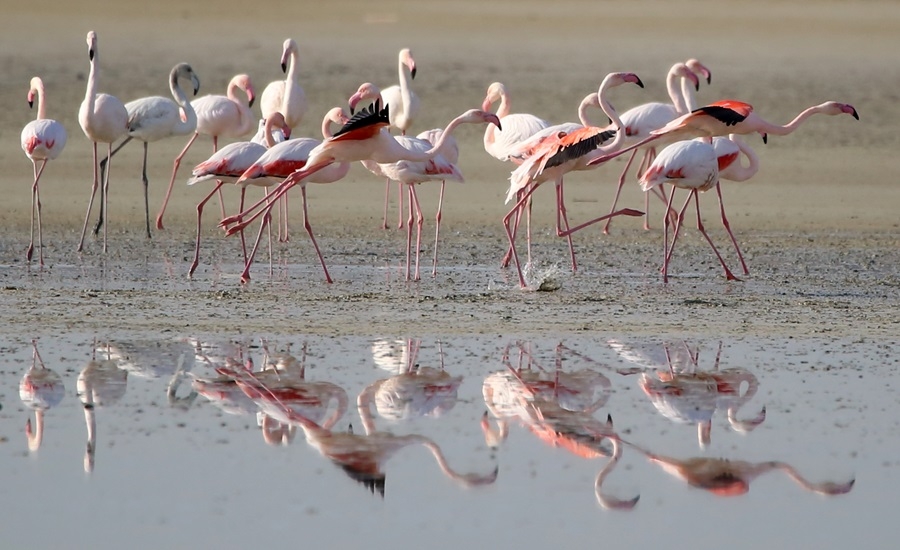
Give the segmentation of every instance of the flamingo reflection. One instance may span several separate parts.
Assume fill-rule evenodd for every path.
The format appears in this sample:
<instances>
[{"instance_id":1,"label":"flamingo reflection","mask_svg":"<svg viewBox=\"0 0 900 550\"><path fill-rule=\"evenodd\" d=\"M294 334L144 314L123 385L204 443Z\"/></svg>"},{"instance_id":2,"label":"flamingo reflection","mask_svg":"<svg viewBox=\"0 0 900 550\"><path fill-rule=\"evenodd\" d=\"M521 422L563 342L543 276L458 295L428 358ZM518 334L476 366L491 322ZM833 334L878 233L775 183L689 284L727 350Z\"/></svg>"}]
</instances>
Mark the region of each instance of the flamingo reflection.
<instances>
[{"instance_id":1,"label":"flamingo reflection","mask_svg":"<svg viewBox=\"0 0 900 550\"><path fill-rule=\"evenodd\" d=\"M169 380L166 390L167 400L171 406L187 410L198 394L194 391L183 397L177 395L178 388L194 364L194 355L191 343L179 340L153 341L127 341L108 342L100 346L96 351L106 355L108 359L116 361L119 369L126 371L135 377L150 380L165 378Z\"/></svg>"},{"instance_id":2,"label":"flamingo reflection","mask_svg":"<svg viewBox=\"0 0 900 550\"><path fill-rule=\"evenodd\" d=\"M349 430L345 432L334 431L327 427L328 421L319 424L302 413L302 409L282 401L278 386L270 386L271 381L252 373L244 372L236 380L242 389L265 411L272 417L300 428L304 433L307 442L341 469L351 478L361 483L372 492L384 496L386 477L382 466L399 450L412 445L422 445L430 451L444 475L464 486L469 487L491 484L496 480L498 468L487 474L469 473L459 473L450 466L438 444L429 438L420 434L396 435L387 431L368 431L374 429L374 423L369 419L364 419L366 434L356 434Z\"/></svg>"},{"instance_id":3,"label":"flamingo reflection","mask_svg":"<svg viewBox=\"0 0 900 550\"><path fill-rule=\"evenodd\" d=\"M417 362L418 354L421 344L421 340L408 340L403 357L406 363L400 372L391 377L373 382L360 393L357 400L358 408L366 408L366 416L370 416L369 410L373 401L378 414L383 418L397 420L426 416L438 417L447 412L455 406L458 398L458 389L464 377L452 376L444 370L443 346L438 342L440 361L440 368L420 367Z\"/></svg>"},{"instance_id":4,"label":"flamingo reflection","mask_svg":"<svg viewBox=\"0 0 900 550\"><path fill-rule=\"evenodd\" d=\"M119 402L126 392L128 372L119 368L117 361L110 358L110 353L105 354L107 359L97 361L97 345L93 349L92 358L82 370L79 375L76 384L77 393L83 405L87 432L87 442L84 460L84 471L90 473L94 470L96 447L96 429L95 408L100 407L106 407Z\"/></svg>"},{"instance_id":5,"label":"flamingo reflection","mask_svg":"<svg viewBox=\"0 0 900 550\"><path fill-rule=\"evenodd\" d=\"M698 371L699 349L691 350L687 343L673 349L668 345L663 345L664 359L657 358L614 340L610 340L609 344L623 359L652 368L654 373L643 372L640 379L640 386L660 414L677 423L693 424L697 426L699 444L703 448L709 445L712 420L715 410L726 410L730 427L740 433L747 433L764 423L767 409L763 406L758 414L748 419L738 419L738 410L754 397L759 387L757 377L743 368L719 369L722 347L720 341L712 371ZM661 364L666 366L659 370Z\"/></svg>"},{"instance_id":6,"label":"flamingo reflection","mask_svg":"<svg viewBox=\"0 0 900 550\"><path fill-rule=\"evenodd\" d=\"M25 430L29 451L34 452L39 450L43 441L44 425L44 412L56 406L62 401L65 391L63 381L57 373L46 367L39 353L36 341L32 339L32 365L22 378L19 385L19 396L23 404L34 411L34 422L33 426L30 418L26 421Z\"/></svg>"}]
</instances>

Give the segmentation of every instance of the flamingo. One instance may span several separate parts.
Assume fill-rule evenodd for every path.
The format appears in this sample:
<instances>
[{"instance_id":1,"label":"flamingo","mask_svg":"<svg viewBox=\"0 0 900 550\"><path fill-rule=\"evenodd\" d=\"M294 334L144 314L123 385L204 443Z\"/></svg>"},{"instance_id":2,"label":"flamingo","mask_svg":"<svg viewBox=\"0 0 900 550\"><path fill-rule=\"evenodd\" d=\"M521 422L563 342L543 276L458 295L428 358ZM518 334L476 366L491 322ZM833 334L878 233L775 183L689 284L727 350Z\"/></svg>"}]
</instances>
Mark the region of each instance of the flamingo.
<instances>
[{"instance_id":1,"label":"flamingo","mask_svg":"<svg viewBox=\"0 0 900 550\"><path fill-rule=\"evenodd\" d=\"M795 118L785 125L779 125L766 121L753 112L753 105L735 100L722 100L694 110L673 120L661 128L650 132L649 136L638 142L607 155L593 159L590 164L601 164L653 141L665 137L669 139L684 139L696 137L712 137L733 134L745 135L759 132L765 144L769 133L782 136L792 133L809 117L816 114L834 115L849 114L859 121L859 116L855 108L849 104L830 101L804 109Z\"/></svg>"},{"instance_id":2,"label":"flamingo","mask_svg":"<svg viewBox=\"0 0 900 550\"><path fill-rule=\"evenodd\" d=\"M237 139L246 136L253 130L255 119L251 111L255 98L254 89L249 76L245 74L238 74L231 79L227 87L226 95L208 95L195 99L190 103L197 116L196 130L183 149L174 160L172 174L167 191L156 220L157 229L163 230L163 218L182 159L198 136L202 134L211 136L213 140L213 153L218 152L218 137ZM238 99L237 90L243 91L246 95L246 101ZM222 214L224 217L224 204L219 190L219 197Z\"/></svg>"},{"instance_id":3,"label":"flamingo","mask_svg":"<svg viewBox=\"0 0 900 550\"><path fill-rule=\"evenodd\" d=\"M437 143L429 150L422 152L406 149L384 129L389 123L389 108L380 109L377 102L371 106L359 112L333 136L312 150L305 166L287 177L276 189L272 197L275 201L291 188L312 174L335 162L350 162L364 160L370 160L380 163L388 163L403 160L426 162L438 155L442 147L456 127L464 123L487 123L500 124L499 120L494 114L474 109L465 112L451 121L445 129ZM261 200L240 214L223 219L220 225L228 227L227 234L232 234L240 230L259 216L268 213L273 206L270 204L260 209L265 200ZM249 277L249 265L246 265L242 280ZM243 218L259 208L259 211L246 220Z\"/></svg>"},{"instance_id":4,"label":"flamingo","mask_svg":"<svg viewBox=\"0 0 900 550\"><path fill-rule=\"evenodd\" d=\"M91 193L83 228L77 251L82 252L88 221L98 186L98 164L97 143L106 143L108 148L108 158L112 151L112 143L128 132L128 113L123 103L117 98L111 95L97 92L99 85L98 52L98 43L97 34L93 31L89 31L86 38L90 62L90 71L87 83L85 98L80 107L78 117L80 126L87 137L92 141L94 174ZM109 169L107 165L103 184L102 201L108 201ZM104 237L103 252L107 251L107 223L104 227ZM103 205L103 210L108 212L107 205Z\"/></svg>"},{"instance_id":5,"label":"flamingo","mask_svg":"<svg viewBox=\"0 0 900 550\"><path fill-rule=\"evenodd\" d=\"M214 189L197 204L197 235L194 259L189 269L188 277L192 276L199 264L202 212L205 205L221 188L225 183L237 182L241 175L265 152L267 148L275 145L272 129L279 125L283 134L290 135L290 131L282 115L278 112L270 115L265 124L267 141L265 146L251 141L238 142L232 143L215 152L210 158L196 166L192 172L192 177L186 182L190 186L200 182L215 179L217 183ZM274 184L273 180L263 177L250 179L241 185L241 207L243 207L246 186L250 184L268 187ZM246 261L246 249L244 249L244 256Z\"/></svg>"},{"instance_id":6,"label":"flamingo","mask_svg":"<svg viewBox=\"0 0 900 550\"><path fill-rule=\"evenodd\" d=\"M79 374L76 383L77 394L83 405L88 439L83 464L86 473L90 473L94 470L96 451L96 429L95 408L100 407L105 407L120 401L126 392L128 372L119 368L116 361L109 359L98 361L96 357L96 345L91 359Z\"/></svg>"},{"instance_id":7,"label":"flamingo","mask_svg":"<svg viewBox=\"0 0 900 550\"><path fill-rule=\"evenodd\" d=\"M389 117L391 126L400 130L401 135L405 135L419 111L419 97L411 90L411 84L416 75L417 69L415 61L409 49L405 48L400 50L398 58L398 75L399 85L394 85L379 91L376 87L368 83L361 86L355 94L350 98L349 103L352 115L358 102L367 99L376 99L380 97L384 105L389 108ZM402 185L398 183L398 229L403 228L403 206ZM390 179L386 179L383 228L387 230L387 214L389 199Z\"/></svg>"},{"instance_id":8,"label":"flamingo","mask_svg":"<svg viewBox=\"0 0 900 550\"><path fill-rule=\"evenodd\" d=\"M243 172L237 183L252 179L283 179L306 165L310 152L316 147L321 144L321 140L310 138L296 138L276 145L265 152ZM303 202L304 226L317 253L328 283L332 282L331 278L309 222L306 194L306 183L326 184L335 182L346 176L350 168L350 162L341 162L329 166L306 179L301 185ZM336 107L327 112L322 124L322 135L326 140L333 135L331 124L345 124L350 119L342 108ZM252 263L256 250L255 245L247 263ZM260 243L258 237L256 244Z\"/></svg>"},{"instance_id":9,"label":"flamingo","mask_svg":"<svg viewBox=\"0 0 900 550\"><path fill-rule=\"evenodd\" d=\"M436 215L435 240L433 255L432 277L436 277L436 271L440 225L442 218L442 209L445 185L445 179L441 179L441 184ZM456 139L451 137L446 140L440 153L441 156L452 165L456 165L459 157L459 148ZM416 137L433 145L439 140L444 130L437 128L419 133Z\"/></svg>"},{"instance_id":10,"label":"flamingo","mask_svg":"<svg viewBox=\"0 0 900 550\"><path fill-rule=\"evenodd\" d=\"M186 63L179 63L172 68L169 75L169 87L174 100L160 96L152 96L138 99L124 104L128 114L128 135L101 163L101 175L110 157L135 138L143 142L142 180L144 191L147 239L151 237L148 190L147 163L149 143L168 137L186 135L195 131L197 127L197 117L194 109L179 84L179 79L190 80L193 88L193 95L197 94L200 84L198 77L190 65ZM100 218L94 229L95 234L103 223L103 209L102 204Z\"/></svg>"},{"instance_id":11,"label":"flamingo","mask_svg":"<svg viewBox=\"0 0 900 550\"><path fill-rule=\"evenodd\" d=\"M526 288L526 284L515 248L515 238L510 225L511 218L518 214L541 183L550 180L555 180L557 193L557 234L568 238L573 232L610 216L619 215L643 215L634 210L626 209L592 221L574 228L569 228L562 191L562 176L569 171L586 169L590 160L616 149L624 140L624 132L616 131L613 140L608 142L609 131L595 127L584 127L569 133L561 133L548 136L532 149L532 154L510 174L510 185L506 200L508 204L514 197L518 200L503 220L518 273L521 288ZM603 110L619 129L621 122L615 110L604 97L609 88L627 83L633 83L643 87L639 78L634 73L609 73L602 82L598 91L599 101ZM573 270L577 268L574 253L570 242L570 250ZM565 224L566 229L562 230L561 222Z\"/></svg>"},{"instance_id":12,"label":"flamingo","mask_svg":"<svg viewBox=\"0 0 900 550\"><path fill-rule=\"evenodd\" d=\"M41 211L41 205L39 191L39 180L48 160L56 159L64 148L67 140L67 132L61 123L46 117L45 88L40 77L35 76L31 80L27 100L31 108L36 98L38 106L36 119L26 124L21 133L21 147L33 164L34 178L32 189L31 240L26 253L26 259L30 262L33 256L34 244L34 233L35 211L37 216L39 264L44 266Z\"/></svg>"},{"instance_id":13,"label":"flamingo","mask_svg":"<svg viewBox=\"0 0 900 550\"><path fill-rule=\"evenodd\" d=\"M691 108L688 103L695 103L693 91L699 89L699 79L696 73L704 74L709 84L712 75L707 68L694 58L685 63L676 63L670 68L666 78L666 88L672 103L651 102L634 107L624 112L621 117L628 140L633 142L645 138L650 131L658 129L677 117L687 113ZM639 149L634 149L619 178L618 184L610 212L614 211L629 170ZM657 154L656 144L649 144L643 148L644 152L638 167L638 177ZM645 195L645 215L644 228L649 230L649 195ZM604 224L603 233L608 234L612 218Z\"/></svg>"},{"instance_id":14,"label":"flamingo","mask_svg":"<svg viewBox=\"0 0 900 550\"><path fill-rule=\"evenodd\" d=\"M297 82L299 49L296 42L289 38L284 41L281 59L281 67L286 76L284 80L270 82L263 91L260 101L261 114L264 119L277 112L283 115L288 127L293 129L299 125L307 111L308 107L307 100L303 88Z\"/></svg>"},{"instance_id":15,"label":"flamingo","mask_svg":"<svg viewBox=\"0 0 900 550\"><path fill-rule=\"evenodd\" d=\"M38 451L42 444L44 429L44 412L58 405L64 397L65 390L62 378L54 371L45 366L37 348L36 340L32 340L32 365L20 381L19 388L19 398L29 408L35 411L35 420L33 428L30 417L26 422L25 431L29 451L34 452Z\"/></svg>"}]
</instances>

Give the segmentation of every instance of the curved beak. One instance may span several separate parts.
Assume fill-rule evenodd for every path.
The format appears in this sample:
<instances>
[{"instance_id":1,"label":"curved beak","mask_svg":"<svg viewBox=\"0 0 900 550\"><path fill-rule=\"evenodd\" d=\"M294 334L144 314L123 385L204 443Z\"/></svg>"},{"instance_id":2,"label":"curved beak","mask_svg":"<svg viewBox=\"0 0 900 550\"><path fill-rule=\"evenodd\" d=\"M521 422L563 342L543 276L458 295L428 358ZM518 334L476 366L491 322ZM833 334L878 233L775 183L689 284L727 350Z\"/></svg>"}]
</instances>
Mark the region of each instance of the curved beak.
<instances>
[{"instance_id":1,"label":"curved beak","mask_svg":"<svg viewBox=\"0 0 900 550\"><path fill-rule=\"evenodd\" d=\"M192 74L191 79L193 86L193 90L194 96L196 96L199 90L200 86L200 82L198 77L194 74Z\"/></svg>"},{"instance_id":2,"label":"curved beak","mask_svg":"<svg viewBox=\"0 0 900 550\"><path fill-rule=\"evenodd\" d=\"M417 69L415 65L413 64L410 70L411 78L414 80L417 72Z\"/></svg>"},{"instance_id":3,"label":"curved beak","mask_svg":"<svg viewBox=\"0 0 900 550\"><path fill-rule=\"evenodd\" d=\"M859 116L855 108L849 105L845 106L845 112L847 112L853 116L856 120L859 120Z\"/></svg>"},{"instance_id":4,"label":"curved beak","mask_svg":"<svg viewBox=\"0 0 900 550\"><path fill-rule=\"evenodd\" d=\"M356 106L362 98L359 92L355 92L349 99L348 101L349 109L352 116L355 112Z\"/></svg>"},{"instance_id":5,"label":"curved beak","mask_svg":"<svg viewBox=\"0 0 900 550\"><path fill-rule=\"evenodd\" d=\"M763 133L765 132L761 133L761 134L763 141L764 144L767 144L767 133Z\"/></svg>"},{"instance_id":6,"label":"curved beak","mask_svg":"<svg viewBox=\"0 0 900 550\"><path fill-rule=\"evenodd\" d=\"M499 118L496 114L490 113L488 113L486 117L485 117L488 122L494 124L498 129L498 130L502 131L502 128L501 123Z\"/></svg>"},{"instance_id":7,"label":"curved beak","mask_svg":"<svg viewBox=\"0 0 900 550\"><path fill-rule=\"evenodd\" d=\"M641 80L637 75L632 75L634 76L634 80L632 80L633 83L637 85L641 88L644 88L644 85Z\"/></svg>"},{"instance_id":8,"label":"curved beak","mask_svg":"<svg viewBox=\"0 0 900 550\"><path fill-rule=\"evenodd\" d=\"M704 75L708 85L711 84L711 72L708 70L704 70Z\"/></svg>"},{"instance_id":9,"label":"curved beak","mask_svg":"<svg viewBox=\"0 0 900 550\"><path fill-rule=\"evenodd\" d=\"M252 89L248 89L247 93L248 95L248 106L252 108L254 104L255 100L255 94L254 94Z\"/></svg>"},{"instance_id":10,"label":"curved beak","mask_svg":"<svg viewBox=\"0 0 900 550\"><path fill-rule=\"evenodd\" d=\"M292 129L288 126L286 125L282 127L282 132L284 136L285 140L289 140L291 136L291 133Z\"/></svg>"},{"instance_id":11,"label":"curved beak","mask_svg":"<svg viewBox=\"0 0 900 550\"><path fill-rule=\"evenodd\" d=\"M94 57L94 52L93 48L89 48L89 60L91 60L92 61Z\"/></svg>"}]
</instances>

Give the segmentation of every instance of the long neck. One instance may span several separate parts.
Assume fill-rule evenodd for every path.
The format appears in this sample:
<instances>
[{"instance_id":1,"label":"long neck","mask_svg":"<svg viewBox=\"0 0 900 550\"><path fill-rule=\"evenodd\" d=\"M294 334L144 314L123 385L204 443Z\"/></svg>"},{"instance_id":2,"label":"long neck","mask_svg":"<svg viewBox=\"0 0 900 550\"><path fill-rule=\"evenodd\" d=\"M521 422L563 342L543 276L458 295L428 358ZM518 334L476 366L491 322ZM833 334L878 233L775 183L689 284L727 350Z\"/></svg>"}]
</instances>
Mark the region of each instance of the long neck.
<instances>
[{"instance_id":1,"label":"long neck","mask_svg":"<svg viewBox=\"0 0 900 550\"><path fill-rule=\"evenodd\" d=\"M93 57L90 62L90 69L86 89L85 101L87 101L89 106L88 112L92 113L94 109L98 85L99 74L98 63L98 51L95 46Z\"/></svg>"},{"instance_id":2,"label":"long neck","mask_svg":"<svg viewBox=\"0 0 900 550\"><path fill-rule=\"evenodd\" d=\"M323 120L321 128L324 139L330 139L333 135L332 124L335 123L328 115Z\"/></svg>"},{"instance_id":3,"label":"long neck","mask_svg":"<svg viewBox=\"0 0 900 550\"><path fill-rule=\"evenodd\" d=\"M363 424L364 433L368 435L374 433L377 429L374 422L374 418L371 412L371 403L373 398L379 387L383 384L384 380L379 380L366 387L357 397L357 410Z\"/></svg>"},{"instance_id":4,"label":"long neck","mask_svg":"<svg viewBox=\"0 0 900 550\"><path fill-rule=\"evenodd\" d=\"M733 429L741 433L748 433L764 422L766 417L766 410L764 406L755 418L744 420L739 420L736 415L738 410L746 403L750 401L756 394L759 386L757 378L749 372L730 373L728 382L739 389L745 380L748 385L747 391L736 400L733 405L728 408L727 413L728 420Z\"/></svg>"},{"instance_id":5,"label":"long neck","mask_svg":"<svg viewBox=\"0 0 900 550\"><path fill-rule=\"evenodd\" d=\"M684 84L679 89L679 81L681 77L679 76L678 71L679 65L674 65L667 74L666 85L668 94L676 110L679 115L687 113L686 101L683 95Z\"/></svg>"},{"instance_id":6,"label":"long neck","mask_svg":"<svg viewBox=\"0 0 900 550\"><path fill-rule=\"evenodd\" d=\"M84 407L84 413L87 430L87 437L86 452L84 458L84 469L86 473L91 473L94 468L96 445L96 425L94 409L95 405L92 402Z\"/></svg>"},{"instance_id":7,"label":"long neck","mask_svg":"<svg viewBox=\"0 0 900 550\"><path fill-rule=\"evenodd\" d=\"M699 106L696 101L695 90L688 79L681 77L681 96L683 99L683 110L680 109L678 103L674 104L679 115L687 114L689 112L696 110Z\"/></svg>"},{"instance_id":8,"label":"long neck","mask_svg":"<svg viewBox=\"0 0 900 550\"><path fill-rule=\"evenodd\" d=\"M39 409L35 411L35 420L33 428L30 419L26 422L25 431L29 451L36 452L40 447L42 443L44 426L44 411Z\"/></svg>"},{"instance_id":9,"label":"long neck","mask_svg":"<svg viewBox=\"0 0 900 550\"><path fill-rule=\"evenodd\" d=\"M586 127L593 126L587 115L587 111L590 106L595 105L598 100L597 97L597 93L590 93L581 102L578 108L578 118L582 125Z\"/></svg>"},{"instance_id":10,"label":"long neck","mask_svg":"<svg viewBox=\"0 0 900 550\"><path fill-rule=\"evenodd\" d=\"M254 122L252 119L252 113L249 107L247 98L239 98L236 91L240 89L236 82L230 82L226 93L227 97L237 105L240 115L242 132L240 132L241 135L245 134L252 129Z\"/></svg>"},{"instance_id":11,"label":"long neck","mask_svg":"<svg viewBox=\"0 0 900 550\"><path fill-rule=\"evenodd\" d=\"M451 121L443 131L440 137L431 149L423 152L413 151L405 148L390 135L384 135L383 137L390 140L388 150L384 154L372 159L379 163L390 163L405 160L415 162L425 162L434 158L444 144L450 137L455 128L464 122L465 115L461 115Z\"/></svg>"},{"instance_id":12,"label":"long neck","mask_svg":"<svg viewBox=\"0 0 900 550\"><path fill-rule=\"evenodd\" d=\"M401 60L398 64L398 73L400 93L404 112L409 114L409 109L411 102L411 93L410 89L411 79L411 75L404 63Z\"/></svg>"},{"instance_id":13,"label":"long neck","mask_svg":"<svg viewBox=\"0 0 900 550\"><path fill-rule=\"evenodd\" d=\"M748 160L749 164L745 167L740 158L736 159L733 163L724 170L720 172L720 177L726 180L740 182L746 181L753 177L759 170L759 158L753 149L742 140L739 136L732 134L727 138L735 143L741 152Z\"/></svg>"},{"instance_id":14,"label":"long neck","mask_svg":"<svg viewBox=\"0 0 900 550\"><path fill-rule=\"evenodd\" d=\"M606 93L610 86L605 78L598 91L600 107L616 127L616 135L610 143L598 147L590 156L595 157L617 150L625 140L625 133L623 130L623 125L619 116L616 111L606 98Z\"/></svg>"},{"instance_id":15,"label":"long neck","mask_svg":"<svg viewBox=\"0 0 900 550\"><path fill-rule=\"evenodd\" d=\"M497 110L495 114L500 118L502 118L509 115L510 109L510 102L509 98L508 93L505 88L502 88L500 92L500 102Z\"/></svg>"},{"instance_id":16,"label":"long neck","mask_svg":"<svg viewBox=\"0 0 900 550\"><path fill-rule=\"evenodd\" d=\"M286 87L296 84L297 80L297 73L299 72L298 53L295 49L291 49L289 56L288 69L285 80ZM289 95L285 92L285 98Z\"/></svg>"},{"instance_id":17,"label":"long neck","mask_svg":"<svg viewBox=\"0 0 900 550\"><path fill-rule=\"evenodd\" d=\"M38 81L35 86L36 96L36 100L38 104L37 115L37 120L41 120L46 118L46 108L44 99L45 95L45 89L42 81Z\"/></svg>"},{"instance_id":18,"label":"long neck","mask_svg":"<svg viewBox=\"0 0 900 550\"><path fill-rule=\"evenodd\" d=\"M449 465L439 446L434 441L424 436L415 434L411 434L406 436L401 436L397 438L405 445L416 444L421 444L429 450L435 459L442 472L449 478L467 487L471 487L493 483L496 480L497 474L496 468L492 473L486 475L480 474L461 474L452 469Z\"/></svg>"},{"instance_id":19,"label":"long neck","mask_svg":"<svg viewBox=\"0 0 900 550\"><path fill-rule=\"evenodd\" d=\"M773 469L777 469L783 471L794 481L807 490L825 495L833 495L844 494L848 492L852 489L855 480L852 479L846 482L828 482L812 483L804 477L792 466L783 462L773 461L756 466L762 471L769 471Z\"/></svg>"},{"instance_id":20,"label":"long neck","mask_svg":"<svg viewBox=\"0 0 900 550\"><path fill-rule=\"evenodd\" d=\"M618 438L611 438L613 449L613 454L605 466L598 473L595 480L595 495L598 502L604 509L611 509L630 510L636 505L640 497L638 495L630 499L625 500L615 497L603 494L602 489L602 485L606 477L612 472L621 456L622 452L620 443Z\"/></svg>"},{"instance_id":21,"label":"long neck","mask_svg":"<svg viewBox=\"0 0 900 550\"><path fill-rule=\"evenodd\" d=\"M785 125L781 126L759 119L759 131L775 135L787 135L793 132L807 119L811 116L822 112L825 108L827 103L807 108L800 113L791 121Z\"/></svg>"},{"instance_id":22,"label":"long neck","mask_svg":"<svg viewBox=\"0 0 900 550\"><path fill-rule=\"evenodd\" d=\"M266 121L264 127L264 137L267 148L272 148L276 143L273 135L273 131L276 123L276 117L270 116Z\"/></svg>"},{"instance_id":23,"label":"long neck","mask_svg":"<svg viewBox=\"0 0 900 550\"><path fill-rule=\"evenodd\" d=\"M169 84L170 90L176 102L181 108L185 116L183 119L180 119L176 126L176 132L186 134L196 130L197 120L196 113L188 98L178 83L178 74L173 70L170 75L170 80Z\"/></svg>"}]
</instances>

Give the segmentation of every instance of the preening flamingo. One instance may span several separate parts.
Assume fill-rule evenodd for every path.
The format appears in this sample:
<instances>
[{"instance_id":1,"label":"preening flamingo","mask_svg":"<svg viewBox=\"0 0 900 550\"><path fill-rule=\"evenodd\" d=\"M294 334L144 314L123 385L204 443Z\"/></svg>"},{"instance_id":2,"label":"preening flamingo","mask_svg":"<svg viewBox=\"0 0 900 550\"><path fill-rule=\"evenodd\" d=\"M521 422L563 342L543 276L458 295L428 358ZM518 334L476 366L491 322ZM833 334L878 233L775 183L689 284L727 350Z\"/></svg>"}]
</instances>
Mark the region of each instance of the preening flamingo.
<instances>
[{"instance_id":1,"label":"preening flamingo","mask_svg":"<svg viewBox=\"0 0 900 550\"><path fill-rule=\"evenodd\" d=\"M568 237L575 231L606 218L602 217L573 228L569 228L562 190L562 176L569 171L586 169L590 160L618 148L624 139L624 131L615 131L615 137L610 141L610 131L595 127L584 127L569 133L561 133L548 136L532 149L531 155L511 173L506 203L516 197L516 203L503 219L518 274L521 288L527 287L515 247L515 238L510 222L514 215L518 216L535 190L545 181L554 180L556 184L557 204L557 235ZM625 83L633 83L643 87L639 78L632 73L610 73L603 80L597 92L601 107L617 127L621 129L621 122L615 110L604 97L608 89ZM635 210L626 209L608 215L643 215ZM573 270L577 268L574 253L570 247Z\"/></svg>"},{"instance_id":2,"label":"preening flamingo","mask_svg":"<svg viewBox=\"0 0 900 550\"><path fill-rule=\"evenodd\" d=\"M411 52L407 47L399 51L398 62L398 85L394 85L379 91L376 87L364 84L358 90L348 101L352 115L358 102L367 99L374 100L380 97L383 105L389 108L390 126L398 129L404 136L410 128L419 111L419 98L411 88L412 81L415 77L417 70L416 64ZM403 203L402 184L398 184L398 229L403 227ZM385 194L383 228L387 230L387 213L389 201L390 179L385 184Z\"/></svg>"},{"instance_id":3,"label":"preening flamingo","mask_svg":"<svg viewBox=\"0 0 900 550\"><path fill-rule=\"evenodd\" d=\"M21 133L21 147L33 164L34 180L32 188L31 235L30 243L26 253L26 259L30 262L33 257L35 213L37 217L39 262L40 266L44 266L43 249L41 207L39 188L39 180L48 160L56 159L64 148L67 140L67 134L63 125L55 120L46 118L45 87L40 77L35 76L31 80L27 98L30 108L37 101L38 106L36 119L26 124Z\"/></svg>"},{"instance_id":4,"label":"preening flamingo","mask_svg":"<svg viewBox=\"0 0 900 550\"><path fill-rule=\"evenodd\" d=\"M695 102L693 92L699 89L699 79L696 73L703 74L710 83L712 74L698 60L692 59L687 63L676 63L670 68L666 78L666 88L672 103L651 102L636 106L624 112L621 117L627 141L632 143L643 139L648 136L650 131L660 128L679 116L688 113L691 109L687 104ZM629 170L639 149L634 149L620 176L610 212L614 211ZM657 155L657 143L645 145L642 157L637 169L637 176L640 177L646 167ZM649 195L645 195L645 213L644 228L649 230ZM608 219L602 232L607 235L612 219ZM665 202L664 197L660 197Z\"/></svg>"},{"instance_id":5,"label":"preening flamingo","mask_svg":"<svg viewBox=\"0 0 900 550\"><path fill-rule=\"evenodd\" d=\"M263 91L260 101L261 114L264 119L277 112L283 115L287 125L292 129L299 125L308 109L307 100L303 88L298 84L297 79L299 71L299 52L297 44L294 40L289 38L284 41L281 59L281 67L286 76L284 80L270 82Z\"/></svg>"},{"instance_id":6,"label":"preening flamingo","mask_svg":"<svg viewBox=\"0 0 900 550\"><path fill-rule=\"evenodd\" d=\"M443 145L457 126L464 123L488 123L499 124L499 119L493 114L478 110L469 110L452 120L445 129L437 143L430 149L424 152L412 151L405 148L384 129L389 123L388 108L381 109L377 103L359 112L333 136L312 150L304 168L291 174L277 188L271 198L277 200L292 187L314 173L335 162L347 162L370 160L380 163L388 163L404 160L426 162L438 155ZM228 227L227 234L232 234L240 230L259 216L270 212L273 205L269 204L263 207L265 200L261 200L240 214L223 219L220 225ZM242 275L242 279L249 277L249 264ZM246 219L244 218L258 209L256 213Z\"/></svg>"},{"instance_id":7,"label":"preening flamingo","mask_svg":"<svg viewBox=\"0 0 900 550\"><path fill-rule=\"evenodd\" d=\"M323 142L313 138L297 138L278 144L267 151L248 167L237 181L238 184L248 179L277 179L282 180L294 172L304 167L312 150ZM306 183L326 184L335 182L346 176L350 168L350 162L343 162L330 165L301 182L304 220L304 226L317 253L324 271L327 282L332 282L322 255L316 241L309 221L306 194ZM336 107L327 112L321 127L323 136L326 140L333 135L331 124L346 124L350 119L341 107ZM262 232L262 226L259 235L247 263L252 263Z\"/></svg>"},{"instance_id":8,"label":"preening flamingo","mask_svg":"<svg viewBox=\"0 0 900 550\"><path fill-rule=\"evenodd\" d=\"M179 84L179 79L190 80L194 96L198 92L200 84L198 77L189 64L180 62L171 69L169 76L169 88L174 99L160 96L145 97L126 103L125 107L128 113L128 135L100 164L102 174L109 159L134 138L143 142L142 180L144 191L147 238L151 237L148 191L147 162L149 143L165 138L190 134L197 129L197 117L194 109ZM93 231L97 233L104 220L103 202L101 202L100 218Z\"/></svg>"},{"instance_id":9,"label":"preening flamingo","mask_svg":"<svg viewBox=\"0 0 900 550\"><path fill-rule=\"evenodd\" d=\"M182 159L198 136L202 134L211 136L213 140L213 154L218 150L218 137L237 139L246 136L253 130L256 120L251 111L255 98L254 90L249 75L239 74L233 77L227 86L226 95L205 95L190 102L197 116L196 130L183 149L174 160L172 174L167 191L156 220L158 230L164 229L162 221ZM246 101L238 98L237 89L246 93ZM221 211L224 217L224 207L220 190L219 193Z\"/></svg>"},{"instance_id":10,"label":"preening flamingo","mask_svg":"<svg viewBox=\"0 0 900 550\"><path fill-rule=\"evenodd\" d=\"M810 107L802 111L791 121L783 126L766 121L753 112L753 107L749 104L734 100L723 100L699 108L672 121L663 127L651 132L648 137L634 144L602 157L592 160L591 164L600 164L632 150L664 137L668 139L686 139L696 137L712 137L733 134L745 135L758 132L766 143L768 134L787 135L793 132L809 117L816 114L836 115L849 114L859 121L858 113L855 108L848 104L831 101Z\"/></svg>"},{"instance_id":11,"label":"preening flamingo","mask_svg":"<svg viewBox=\"0 0 900 550\"><path fill-rule=\"evenodd\" d=\"M99 182L97 143L107 143L108 157L112 151L112 143L127 133L128 113L123 103L117 98L108 94L96 92L99 86L98 51L98 43L97 34L93 31L89 31L86 38L90 62L90 71L87 83L85 98L80 107L78 117L80 126L87 137L92 141L93 151L93 169L94 173L91 193L83 228L77 251L82 251L93 202ZM107 164L103 185L102 201L108 201L109 168ZM103 252L107 250L107 222L104 227L104 237ZM103 211L108 212L107 204L103 204Z\"/></svg>"},{"instance_id":12,"label":"preening flamingo","mask_svg":"<svg viewBox=\"0 0 900 550\"><path fill-rule=\"evenodd\" d=\"M266 152L267 147L273 147L275 143L272 133L273 129L280 126L282 132L290 136L290 130L280 112L269 115L265 125L267 140L265 146L251 141L231 143L213 154L210 158L196 166L192 172L192 177L187 182L188 186L200 182L215 179L217 183L214 189L197 204L197 234L194 260L189 269L188 277L192 276L199 263L202 212L205 205L221 188L226 183L235 183L253 163ZM251 184L267 187L274 185L275 181L262 177L247 179L241 186L241 209L243 205L247 185ZM244 259L247 260L246 246L244 246Z\"/></svg>"}]
</instances>

